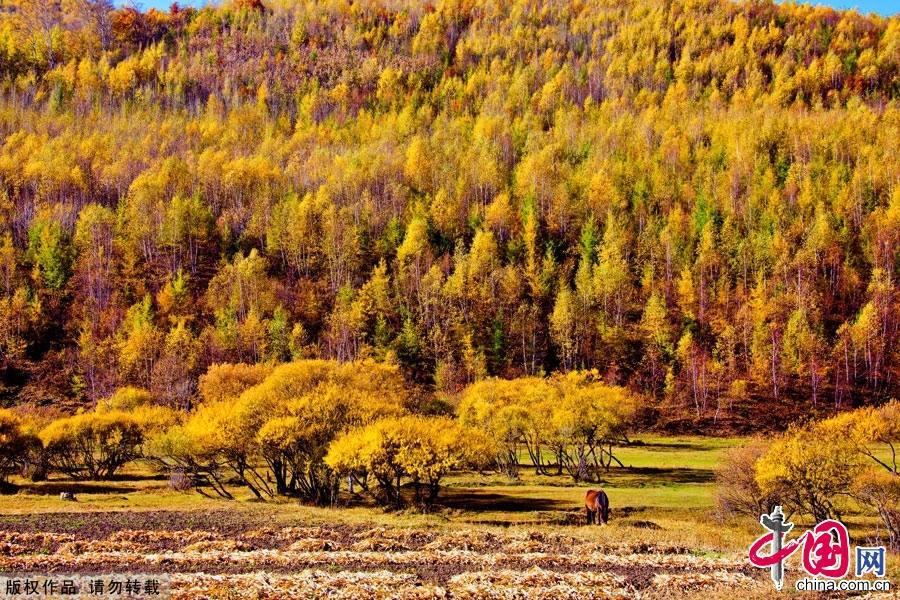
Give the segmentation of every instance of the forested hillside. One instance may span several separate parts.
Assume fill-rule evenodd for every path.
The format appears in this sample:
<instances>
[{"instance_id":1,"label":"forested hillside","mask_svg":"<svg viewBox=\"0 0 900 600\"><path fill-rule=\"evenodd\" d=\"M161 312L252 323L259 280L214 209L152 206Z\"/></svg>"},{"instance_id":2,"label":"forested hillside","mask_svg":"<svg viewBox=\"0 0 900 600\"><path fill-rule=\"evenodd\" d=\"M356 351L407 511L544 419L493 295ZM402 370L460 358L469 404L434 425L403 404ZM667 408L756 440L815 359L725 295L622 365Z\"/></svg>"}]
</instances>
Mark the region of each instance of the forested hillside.
<instances>
[{"instance_id":1,"label":"forested hillside","mask_svg":"<svg viewBox=\"0 0 900 600\"><path fill-rule=\"evenodd\" d=\"M144 386L163 404L188 407L207 366L223 362L280 362L295 358L373 359L400 364L408 379L444 397L487 375L510 377L588 368L646 395L661 414L705 416L748 401L850 406L897 397L900 372L900 21L792 4L714 0L522 0L236 1L219 8L139 12L98 0L3 0L0 15L0 365L3 404L87 405L124 385Z\"/></svg>"}]
</instances>

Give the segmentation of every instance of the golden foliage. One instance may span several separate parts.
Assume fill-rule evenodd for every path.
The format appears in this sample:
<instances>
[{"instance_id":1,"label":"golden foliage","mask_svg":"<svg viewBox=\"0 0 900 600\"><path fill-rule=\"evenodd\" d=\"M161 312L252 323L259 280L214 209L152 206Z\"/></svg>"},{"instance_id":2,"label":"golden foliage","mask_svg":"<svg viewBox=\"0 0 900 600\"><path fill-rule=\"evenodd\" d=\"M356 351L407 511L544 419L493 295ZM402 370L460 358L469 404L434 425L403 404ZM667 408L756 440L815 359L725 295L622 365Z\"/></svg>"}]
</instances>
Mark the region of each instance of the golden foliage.
<instances>
[{"instance_id":1,"label":"golden foliage","mask_svg":"<svg viewBox=\"0 0 900 600\"><path fill-rule=\"evenodd\" d=\"M0 409L0 482L4 482L10 474L23 466L27 452L33 445L36 440L26 429L21 417L11 410L7 409Z\"/></svg>"},{"instance_id":2,"label":"golden foliage","mask_svg":"<svg viewBox=\"0 0 900 600\"><path fill-rule=\"evenodd\" d=\"M900 479L895 446L900 442L900 411L896 400L879 408L866 407L801 427L793 427L782 437L774 442L755 464L756 481L764 494L770 495L790 508L811 514L819 520L837 515L835 499L851 493L877 511L888 531L892 545L900 542L900 523L896 509L896 496Z\"/></svg>"},{"instance_id":3,"label":"golden foliage","mask_svg":"<svg viewBox=\"0 0 900 600\"><path fill-rule=\"evenodd\" d=\"M640 404L636 396L623 388L604 384L595 371L573 371L548 378L523 378L511 380L489 379L472 384L462 394L458 410L461 424L478 428L496 440L503 448L497 459L502 469L514 476L517 472L519 448L525 448L538 472L545 472L544 451L550 449L575 480L598 477L600 468L608 468L615 459L611 446L624 438Z\"/></svg>"},{"instance_id":4,"label":"golden foliage","mask_svg":"<svg viewBox=\"0 0 900 600\"><path fill-rule=\"evenodd\" d=\"M489 461L492 453L492 443L484 433L461 426L449 418L409 416L382 419L366 426L349 431L331 444L324 462L337 472L354 477L365 487L370 476L378 483L382 501L394 504L402 504L400 489L403 479L409 479L414 486L417 501L422 499L420 485L427 485L428 492L426 500L430 502L436 498L442 478L452 470L484 466Z\"/></svg>"},{"instance_id":5,"label":"golden foliage","mask_svg":"<svg viewBox=\"0 0 900 600\"><path fill-rule=\"evenodd\" d=\"M369 361L347 363L319 360L304 360L280 365L272 369L251 369L244 366L216 366L206 375L204 392L210 397L187 418L183 425L177 425L154 440L154 453L163 460L213 479L210 484L216 487L222 467L230 467L258 495L293 494L324 503L331 502L335 484L323 461L329 443L343 431L370 423L379 418L404 413L407 396L406 386L398 368ZM261 378L257 384L247 387L235 397L234 391L256 378ZM259 463L264 465L268 475L260 472Z\"/></svg>"}]
</instances>

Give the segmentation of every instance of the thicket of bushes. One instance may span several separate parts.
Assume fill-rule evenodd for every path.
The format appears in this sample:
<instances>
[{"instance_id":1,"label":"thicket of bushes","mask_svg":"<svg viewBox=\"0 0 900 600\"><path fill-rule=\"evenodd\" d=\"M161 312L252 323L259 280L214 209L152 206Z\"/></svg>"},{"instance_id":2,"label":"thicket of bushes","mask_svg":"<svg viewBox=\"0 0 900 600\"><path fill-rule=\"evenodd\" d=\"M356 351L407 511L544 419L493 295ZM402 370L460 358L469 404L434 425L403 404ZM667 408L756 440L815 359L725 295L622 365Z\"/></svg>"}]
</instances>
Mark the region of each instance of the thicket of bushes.
<instances>
[{"instance_id":1,"label":"thicket of bushes","mask_svg":"<svg viewBox=\"0 0 900 600\"><path fill-rule=\"evenodd\" d=\"M526 450L537 474L548 474L547 456L553 456L558 474L565 470L576 481L595 479L601 470L608 470L612 462L618 462L613 453L614 444L627 439L625 431L638 412L638 398L624 388L604 384L596 371L575 371L548 378L529 377L511 380L487 379L471 385L463 392L458 410L460 422L478 428L487 433L498 445L497 463L501 469L511 476L518 476L520 450Z\"/></svg>"},{"instance_id":2,"label":"thicket of bushes","mask_svg":"<svg viewBox=\"0 0 900 600\"><path fill-rule=\"evenodd\" d=\"M432 501L436 498L442 478L451 471L459 468L486 467L492 462L493 442L487 436L444 417L425 417L413 415L383 419L345 433L330 446L324 462L337 473L346 474L368 492L370 479L377 485L376 498L388 504L402 504L401 487L405 479L414 484L415 500ZM423 486L428 494L422 497Z\"/></svg>"},{"instance_id":3,"label":"thicket of bushes","mask_svg":"<svg viewBox=\"0 0 900 600\"><path fill-rule=\"evenodd\" d=\"M33 448L39 446L39 442L19 415L8 409L0 409L0 483L6 485L9 475L25 467Z\"/></svg>"},{"instance_id":4,"label":"thicket of bushes","mask_svg":"<svg viewBox=\"0 0 900 600\"><path fill-rule=\"evenodd\" d=\"M204 378L202 403L178 425L171 428L155 441L153 454L160 463L192 473L199 481L208 483L222 496L230 496L223 483L225 475L232 473L258 497L284 494L298 496L321 504L333 501L339 482L338 475L325 464L324 458L332 441L346 430L404 414L409 410L407 389L398 368L372 362L339 363L319 360L309 360L279 365L255 385L245 368L219 365Z\"/></svg>"},{"instance_id":5,"label":"thicket of bushes","mask_svg":"<svg viewBox=\"0 0 900 600\"><path fill-rule=\"evenodd\" d=\"M727 513L743 513L757 516L761 513L770 511L776 503L784 506L788 514L795 512L809 515L818 521L830 518L840 518L841 509L852 506L848 500L867 506L877 513L884 528L884 536L892 547L900 548L900 463L897 453L900 442L900 401L894 400L878 408L868 407L840 414L829 419L791 427L780 437L772 441L756 440L731 452L718 473L720 507Z\"/></svg>"},{"instance_id":6,"label":"thicket of bushes","mask_svg":"<svg viewBox=\"0 0 900 600\"><path fill-rule=\"evenodd\" d=\"M496 468L516 476L519 448L527 448L539 473L549 473L544 451L551 451L563 468L577 480L594 478L614 461L612 449L636 411L637 400L622 388L603 385L595 372L575 372L546 379L485 380L464 391L457 418L434 413L436 404L425 404L412 393L397 366L371 361L348 362L305 360L275 366L222 364L212 367L200 381L198 402L188 412L157 405L148 391L132 387L122 388L88 412L43 420L9 411L0 412L0 469L4 477L17 471L38 479L53 471L77 478L109 479L130 461L143 459L162 471L178 475L179 487L209 488L222 497L231 498L234 483L243 485L259 498L286 495L321 504L334 504L343 481L352 493L368 495L381 504L404 504L403 487L411 487L414 502L433 502L444 477L453 470Z\"/></svg>"},{"instance_id":7,"label":"thicket of bushes","mask_svg":"<svg viewBox=\"0 0 900 600\"><path fill-rule=\"evenodd\" d=\"M198 401L189 412L159 405L148 391L132 387L121 388L89 411L51 419L0 408L0 480L6 487L10 475L19 473L37 481L56 471L75 478L110 479L127 463L141 458L164 472L177 473L182 487L207 488L228 499L237 483L261 498L291 496L319 504L334 504L343 482L351 493L367 495L379 503L399 506L411 497L416 502L433 502L447 473L464 469L495 469L516 477L522 456L528 456L537 474L567 473L576 481L596 479L616 461L613 448L624 441L641 408L641 400L623 388L606 385L594 371L571 372L546 378L486 379L467 387L460 396L455 417L434 413L434 404L425 405L410 389L397 366L369 361L302 360L277 366L224 364L213 366L201 380ZM720 504L724 512L758 515L778 504L820 520L839 516L847 497L871 508L879 515L890 544L900 545L900 471L896 449L900 441L900 402L895 400L878 408L868 407L790 429L775 440L758 439L729 452L718 474Z\"/></svg>"}]
</instances>

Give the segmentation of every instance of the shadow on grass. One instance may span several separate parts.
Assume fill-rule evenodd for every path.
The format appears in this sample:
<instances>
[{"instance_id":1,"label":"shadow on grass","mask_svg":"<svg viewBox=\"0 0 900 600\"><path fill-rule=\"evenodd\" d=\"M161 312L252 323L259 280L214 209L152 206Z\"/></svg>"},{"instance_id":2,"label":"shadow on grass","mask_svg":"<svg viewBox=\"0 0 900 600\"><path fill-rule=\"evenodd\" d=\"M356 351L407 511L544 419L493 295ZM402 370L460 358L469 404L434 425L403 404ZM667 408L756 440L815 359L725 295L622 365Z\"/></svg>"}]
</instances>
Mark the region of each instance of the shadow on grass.
<instances>
[{"instance_id":1,"label":"shadow on grass","mask_svg":"<svg viewBox=\"0 0 900 600\"><path fill-rule=\"evenodd\" d=\"M630 444L622 446L622 448L633 449L639 449L652 451L673 452L698 451L710 451L721 450L722 446L711 443L700 442L692 440L683 442L651 442L635 441Z\"/></svg>"},{"instance_id":2,"label":"shadow on grass","mask_svg":"<svg viewBox=\"0 0 900 600\"><path fill-rule=\"evenodd\" d=\"M571 509L571 503L552 499L540 498L527 498L513 495L459 488L455 489L442 490L439 503L448 508L477 512L512 512L561 511Z\"/></svg>"},{"instance_id":3,"label":"shadow on grass","mask_svg":"<svg viewBox=\"0 0 900 600\"><path fill-rule=\"evenodd\" d=\"M57 495L62 492L70 492L76 495L81 494L124 494L138 491L145 488L137 485L116 485L109 482L81 481L55 481L21 485L15 491L39 495Z\"/></svg>"},{"instance_id":4,"label":"shadow on grass","mask_svg":"<svg viewBox=\"0 0 900 600\"><path fill-rule=\"evenodd\" d=\"M560 500L533 498L525 498L513 495L493 492L481 492L474 490L456 489L443 494L439 502L444 508L464 510L471 515L469 521L484 525L506 526L541 525L558 525L581 526L586 524L586 517L584 507L575 502ZM610 508L610 520L630 517L643 512L640 508L624 506Z\"/></svg>"},{"instance_id":5,"label":"shadow on grass","mask_svg":"<svg viewBox=\"0 0 900 600\"><path fill-rule=\"evenodd\" d=\"M677 468L633 467L626 467L622 468L614 468L603 474L603 482L620 487L653 487L684 484L701 484L714 482L715 478L714 471L707 469Z\"/></svg>"},{"instance_id":6,"label":"shadow on grass","mask_svg":"<svg viewBox=\"0 0 900 600\"><path fill-rule=\"evenodd\" d=\"M118 473L107 480L110 481L131 481L136 482L153 480L151 481L165 481L169 479L168 475L164 473L157 473Z\"/></svg>"}]
</instances>

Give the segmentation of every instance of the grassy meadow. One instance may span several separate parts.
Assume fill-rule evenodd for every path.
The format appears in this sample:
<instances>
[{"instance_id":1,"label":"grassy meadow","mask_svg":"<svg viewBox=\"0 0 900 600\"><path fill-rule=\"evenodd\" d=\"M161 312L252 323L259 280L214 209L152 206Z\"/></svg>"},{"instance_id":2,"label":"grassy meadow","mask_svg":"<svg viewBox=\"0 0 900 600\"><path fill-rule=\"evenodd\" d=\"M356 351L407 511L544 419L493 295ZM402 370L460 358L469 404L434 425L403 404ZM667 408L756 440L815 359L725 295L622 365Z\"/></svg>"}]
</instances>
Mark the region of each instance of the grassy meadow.
<instances>
[{"instance_id":1,"label":"grassy meadow","mask_svg":"<svg viewBox=\"0 0 900 600\"><path fill-rule=\"evenodd\" d=\"M611 497L613 519L649 519L655 513L713 511L715 506L714 471L722 451L741 442L739 438L667 437L636 437L634 445L619 449L616 454L626 467L612 466L601 484ZM438 512L450 520L469 523L483 522L500 525L573 523L583 516L580 508L584 492L591 484L574 484L568 475L535 475L530 465L523 464L518 481L495 473L463 473L448 477L441 491ZM100 510L182 510L251 504L255 501L250 491L238 485L230 489L237 499L235 503L192 492L178 492L171 490L165 477L155 475L147 465L134 463L125 467L115 480L102 482L74 481L62 475L55 475L47 481L34 483L13 477L11 482L19 487L17 493L0 496L0 511L5 514L67 510L91 511ZM61 504L58 493L72 490L78 499L74 504ZM352 506L333 513L358 510ZM295 503L286 501L284 505L297 509Z\"/></svg>"}]
</instances>

